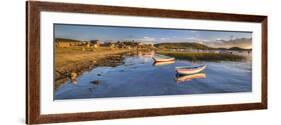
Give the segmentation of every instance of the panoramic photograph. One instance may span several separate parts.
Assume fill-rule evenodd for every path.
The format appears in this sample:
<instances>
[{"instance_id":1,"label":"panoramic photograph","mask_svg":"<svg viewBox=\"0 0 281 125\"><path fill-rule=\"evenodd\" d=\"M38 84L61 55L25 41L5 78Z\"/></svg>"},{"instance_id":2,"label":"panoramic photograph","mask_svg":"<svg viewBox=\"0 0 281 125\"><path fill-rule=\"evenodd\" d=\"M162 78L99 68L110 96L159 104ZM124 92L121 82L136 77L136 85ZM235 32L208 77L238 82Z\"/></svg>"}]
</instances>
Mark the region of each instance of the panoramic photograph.
<instances>
[{"instance_id":1,"label":"panoramic photograph","mask_svg":"<svg viewBox=\"0 0 281 125\"><path fill-rule=\"evenodd\" d=\"M238 31L225 31L202 29L178 29L166 28L144 27L104 26L94 25L54 24L54 100L75 99L101 98L124 97L158 96L171 95L209 94L224 93L252 92L252 32Z\"/></svg>"}]
</instances>

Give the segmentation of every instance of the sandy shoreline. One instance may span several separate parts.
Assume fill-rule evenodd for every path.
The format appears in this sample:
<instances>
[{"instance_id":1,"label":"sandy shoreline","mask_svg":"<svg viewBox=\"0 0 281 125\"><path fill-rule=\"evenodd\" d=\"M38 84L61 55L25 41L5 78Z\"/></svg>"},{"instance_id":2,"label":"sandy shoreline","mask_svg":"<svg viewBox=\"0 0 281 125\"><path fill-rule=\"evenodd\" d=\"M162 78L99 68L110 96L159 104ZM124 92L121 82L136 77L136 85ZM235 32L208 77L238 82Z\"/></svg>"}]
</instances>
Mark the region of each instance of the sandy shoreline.
<instances>
[{"instance_id":1,"label":"sandy shoreline","mask_svg":"<svg viewBox=\"0 0 281 125\"><path fill-rule=\"evenodd\" d=\"M55 89L56 89L62 84L68 80L72 80L84 72L92 69L99 66L109 66L113 67L122 64L123 59L125 54L129 54L136 50L126 49L102 48L95 49L89 48L77 47L73 47L71 48L56 48L55 55Z\"/></svg>"}]
</instances>

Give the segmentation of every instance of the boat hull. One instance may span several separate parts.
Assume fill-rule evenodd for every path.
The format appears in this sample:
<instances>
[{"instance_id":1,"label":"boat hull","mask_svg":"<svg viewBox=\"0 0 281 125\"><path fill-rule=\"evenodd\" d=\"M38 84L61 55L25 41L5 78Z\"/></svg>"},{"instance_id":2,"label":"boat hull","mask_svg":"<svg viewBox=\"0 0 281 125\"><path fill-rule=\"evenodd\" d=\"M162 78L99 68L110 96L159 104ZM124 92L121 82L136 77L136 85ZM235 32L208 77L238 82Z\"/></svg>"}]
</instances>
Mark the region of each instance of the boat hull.
<instances>
[{"instance_id":1,"label":"boat hull","mask_svg":"<svg viewBox=\"0 0 281 125\"><path fill-rule=\"evenodd\" d=\"M184 68L186 67L179 68L176 68L176 71L178 74L185 75L193 74L198 73L204 70L207 66L205 65L201 66L193 67Z\"/></svg>"},{"instance_id":2,"label":"boat hull","mask_svg":"<svg viewBox=\"0 0 281 125\"><path fill-rule=\"evenodd\" d=\"M171 61L161 61L163 62L156 61L152 64L155 66L158 66L167 65L175 63L175 61L173 60Z\"/></svg>"},{"instance_id":3,"label":"boat hull","mask_svg":"<svg viewBox=\"0 0 281 125\"><path fill-rule=\"evenodd\" d=\"M165 62L174 61L176 59L174 58L159 58L153 57L153 60L156 62Z\"/></svg>"}]
</instances>

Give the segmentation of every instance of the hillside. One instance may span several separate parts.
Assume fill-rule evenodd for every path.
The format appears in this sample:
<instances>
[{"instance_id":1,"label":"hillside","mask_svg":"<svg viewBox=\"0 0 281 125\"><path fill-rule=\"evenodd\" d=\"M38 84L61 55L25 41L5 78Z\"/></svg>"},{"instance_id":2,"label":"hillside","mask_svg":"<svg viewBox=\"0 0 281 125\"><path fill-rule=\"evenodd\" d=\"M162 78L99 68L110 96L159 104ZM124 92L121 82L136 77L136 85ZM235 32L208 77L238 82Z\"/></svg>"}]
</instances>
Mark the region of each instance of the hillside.
<instances>
[{"instance_id":1,"label":"hillside","mask_svg":"<svg viewBox=\"0 0 281 125\"><path fill-rule=\"evenodd\" d=\"M61 41L66 42L80 42L82 41L72 39L62 38L57 38L56 37L55 42L63 42Z\"/></svg>"},{"instance_id":2,"label":"hillside","mask_svg":"<svg viewBox=\"0 0 281 125\"><path fill-rule=\"evenodd\" d=\"M204 45L209 46L215 48L225 48L238 47L244 49L248 49L252 48L252 39L250 38L236 38L238 39L226 40L219 40L211 42L205 42Z\"/></svg>"},{"instance_id":3,"label":"hillside","mask_svg":"<svg viewBox=\"0 0 281 125\"><path fill-rule=\"evenodd\" d=\"M250 49L246 49L238 47L232 47L228 49L231 50L252 50Z\"/></svg>"},{"instance_id":4,"label":"hillside","mask_svg":"<svg viewBox=\"0 0 281 125\"><path fill-rule=\"evenodd\" d=\"M154 44L155 47L163 49L199 49L201 50L214 49L214 48L209 47L205 45L197 43L191 43L185 42L187 43L162 43Z\"/></svg>"}]
</instances>

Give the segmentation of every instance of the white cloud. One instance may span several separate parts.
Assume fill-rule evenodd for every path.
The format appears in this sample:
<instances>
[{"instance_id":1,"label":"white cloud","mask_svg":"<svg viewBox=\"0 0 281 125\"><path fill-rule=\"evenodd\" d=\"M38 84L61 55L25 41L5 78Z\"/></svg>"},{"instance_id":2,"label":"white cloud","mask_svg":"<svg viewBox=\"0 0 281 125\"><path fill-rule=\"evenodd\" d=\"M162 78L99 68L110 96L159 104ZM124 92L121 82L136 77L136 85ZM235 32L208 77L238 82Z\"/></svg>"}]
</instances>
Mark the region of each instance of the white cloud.
<instances>
[{"instance_id":1,"label":"white cloud","mask_svg":"<svg viewBox=\"0 0 281 125\"><path fill-rule=\"evenodd\" d=\"M193 37L189 37L185 39L189 40L201 40L199 38Z\"/></svg>"},{"instance_id":2,"label":"white cloud","mask_svg":"<svg viewBox=\"0 0 281 125\"><path fill-rule=\"evenodd\" d=\"M186 40L190 42L195 42L197 43L204 44L205 42L209 42L211 40L196 38L198 37L189 37L184 39L186 39Z\"/></svg>"},{"instance_id":3,"label":"white cloud","mask_svg":"<svg viewBox=\"0 0 281 125\"><path fill-rule=\"evenodd\" d=\"M221 38L217 38L216 41L220 41L224 39Z\"/></svg>"},{"instance_id":4,"label":"white cloud","mask_svg":"<svg viewBox=\"0 0 281 125\"><path fill-rule=\"evenodd\" d=\"M155 38L146 36L145 36L141 38L137 38L123 39L126 40L132 40L146 42L151 42L155 41Z\"/></svg>"},{"instance_id":5,"label":"white cloud","mask_svg":"<svg viewBox=\"0 0 281 125\"><path fill-rule=\"evenodd\" d=\"M164 37L159 39L161 41L166 41L171 39L167 37Z\"/></svg>"},{"instance_id":6,"label":"white cloud","mask_svg":"<svg viewBox=\"0 0 281 125\"><path fill-rule=\"evenodd\" d=\"M155 41L155 38L146 36L142 38L142 41Z\"/></svg>"}]
</instances>

